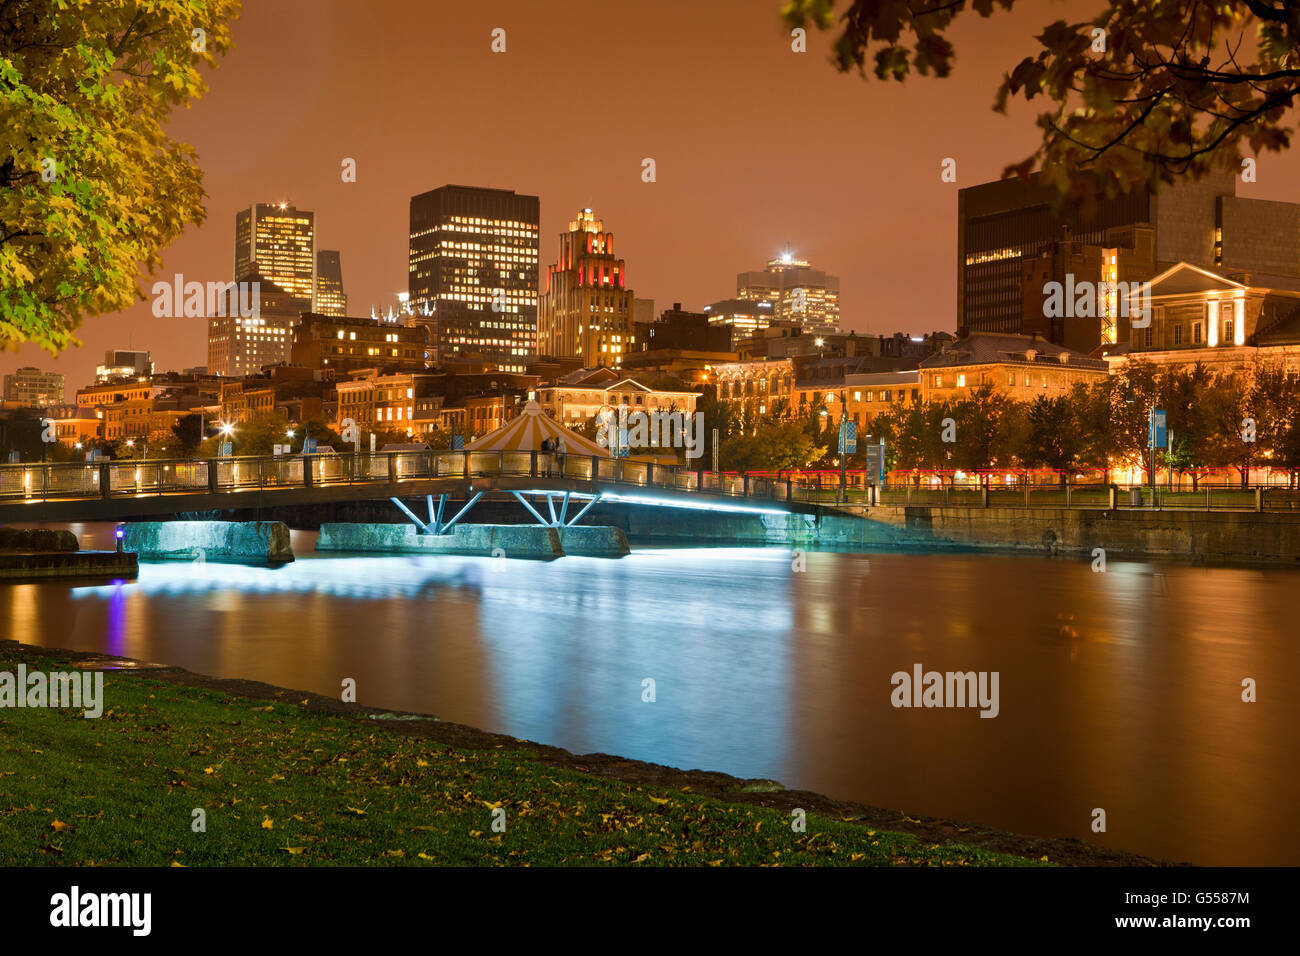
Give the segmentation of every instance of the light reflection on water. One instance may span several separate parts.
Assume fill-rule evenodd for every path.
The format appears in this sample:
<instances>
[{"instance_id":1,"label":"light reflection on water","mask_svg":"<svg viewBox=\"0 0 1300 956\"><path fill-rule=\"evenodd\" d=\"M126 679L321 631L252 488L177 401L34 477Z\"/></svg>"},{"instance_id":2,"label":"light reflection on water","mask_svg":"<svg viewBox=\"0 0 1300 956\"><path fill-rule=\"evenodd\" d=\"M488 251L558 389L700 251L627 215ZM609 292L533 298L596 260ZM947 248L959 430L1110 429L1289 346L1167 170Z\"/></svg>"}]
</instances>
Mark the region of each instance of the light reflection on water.
<instances>
[{"instance_id":1,"label":"light reflection on water","mask_svg":"<svg viewBox=\"0 0 1300 956\"><path fill-rule=\"evenodd\" d=\"M583 752L600 751L677 766L761 777L862 802L1044 835L1075 836L1148 854L1205 863L1300 863L1300 844L1289 821L1299 798L1294 737L1300 721L1297 663L1287 622L1298 580L1293 573L1116 564L1096 575L1087 562L999 556L808 553L803 573L792 573L790 552L773 549L640 550L624 560L568 558L548 563L449 557L306 557L279 569L214 564L145 564L137 582L87 586L53 582L0 588L0 625L10 637L47 646L103 651L331 695L352 676L362 703L440 714L443 718ZM980 720L975 710L915 710L890 707L890 674L919 662L927 669L1000 671L1000 717ZM1259 680L1260 702L1240 702L1243 677ZM1107 810L1109 833L1089 832L1094 807ZM642 701L644 678L655 680L656 702ZM294 540L297 553L310 552L310 540Z\"/></svg>"}]
</instances>

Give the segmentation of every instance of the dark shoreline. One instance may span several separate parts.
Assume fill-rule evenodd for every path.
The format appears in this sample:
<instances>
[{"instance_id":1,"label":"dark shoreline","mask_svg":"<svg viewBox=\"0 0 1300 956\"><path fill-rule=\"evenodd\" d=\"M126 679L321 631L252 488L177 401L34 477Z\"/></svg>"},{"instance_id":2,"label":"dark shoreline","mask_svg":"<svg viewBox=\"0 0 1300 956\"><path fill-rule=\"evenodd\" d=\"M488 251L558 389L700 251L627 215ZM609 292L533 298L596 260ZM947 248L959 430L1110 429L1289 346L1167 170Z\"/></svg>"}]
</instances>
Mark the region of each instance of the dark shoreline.
<instances>
[{"instance_id":1,"label":"dark shoreline","mask_svg":"<svg viewBox=\"0 0 1300 956\"><path fill-rule=\"evenodd\" d=\"M631 784L678 789L689 787L694 794L728 802L788 810L799 808L872 828L910 834L931 843L958 843L1035 860L1045 857L1056 865L1149 867L1192 866L1098 846L1076 838L1037 837L997 830L971 823L921 816L839 800L809 791L787 790L772 780L737 778L724 773L680 769L604 754L575 755L563 749L437 719L427 715L343 702L335 698L248 680L211 677L172 667L91 652L60 649L3 640L0 649L16 660L56 657L83 664L131 661L140 668L123 667L123 672L140 672L153 679L255 699L272 700L290 698L305 710L364 718L374 715L425 719L378 719L373 725L395 734L426 739L459 748L480 750L507 747L523 752L542 764L570 769Z\"/></svg>"}]
</instances>

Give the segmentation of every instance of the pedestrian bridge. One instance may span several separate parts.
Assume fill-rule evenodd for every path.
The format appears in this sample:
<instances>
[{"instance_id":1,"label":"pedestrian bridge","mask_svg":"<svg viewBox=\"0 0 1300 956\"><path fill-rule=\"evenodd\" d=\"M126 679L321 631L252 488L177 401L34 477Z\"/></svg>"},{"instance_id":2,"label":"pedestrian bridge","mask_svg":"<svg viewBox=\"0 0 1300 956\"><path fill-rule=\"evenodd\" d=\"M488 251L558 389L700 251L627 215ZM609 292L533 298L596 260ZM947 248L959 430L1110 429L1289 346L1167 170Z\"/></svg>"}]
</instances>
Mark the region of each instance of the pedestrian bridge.
<instances>
[{"instance_id":1,"label":"pedestrian bridge","mask_svg":"<svg viewBox=\"0 0 1300 956\"><path fill-rule=\"evenodd\" d=\"M441 533L452 526L483 496L514 496L541 524L570 526L599 501L671 508L774 514L812 511L835 495L806 482L654 464L641 461L526 451L410 451L404 452L220 458L203 460L142 460L0 465L0 523L113 520L225 509L254 509L355 500L390 498L423 531ZM428 517L417 517L400 498L427 497ZM446 509L449 500L466 502L456 516Z\"/></svg>"}]
</instances>

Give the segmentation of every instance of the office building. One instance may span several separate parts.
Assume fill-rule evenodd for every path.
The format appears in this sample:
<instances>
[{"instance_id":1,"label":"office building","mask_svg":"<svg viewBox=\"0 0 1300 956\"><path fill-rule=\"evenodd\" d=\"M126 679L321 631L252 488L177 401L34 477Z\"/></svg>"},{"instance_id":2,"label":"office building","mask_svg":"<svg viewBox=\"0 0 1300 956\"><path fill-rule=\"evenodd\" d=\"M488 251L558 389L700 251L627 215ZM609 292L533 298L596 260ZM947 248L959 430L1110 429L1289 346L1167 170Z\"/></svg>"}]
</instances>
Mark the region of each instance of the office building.
<instances>
[{"instance_id":1,"label":"office building","mask_svg":"<svg viewBox=\"0 0 1300 956\"><path fill-rule=\"evenodd\" d=\"M449 185L412 197L410 202L408 302L416 323L428 326L431 357L436 363L474 356L493 362L502 370L522 372L536 352L540 199L506 190Z\"/></svg>"},{"instance_id":2,"label":"office building","mask_svg":"<svg viewBox=\"0 0 1300 956\"><path fill-rule=\"evenodd\" d=\"M316 292L316 257L314 212L297 208L286 202L276 203L258 203L236 213L234 260L234 278L241 281L254 271L290 296L307 302L309 311Z\"/></svg>"},{"instance_id":3,"label":"office building","mask_svg":"<svg viewBox=\"0 0 1300 956\"><path fill-rule=\"evenodd\" d=\"M317 313L303 313L293 327L290 359L293 365L314 369L332 369L339 375L361 368L381 368L391 371L419 372L424 370L428 328L422 325L411 325L379 319L330 316Z\"/></svg>"},{"instance_id":4,"label":"office building","mask_svg":"<svg viewBox=\"0 0 1300 956\"><path fill-rule=\"evenodd\" d=\"M772 302L765 300L750 300L734 298L720 301L704 306L704 312L708 314L710 323L714 325L727 328L731 335L731 344L733 348L741 341L759 333L773 325L774 313Z\"/></svg>"},{"instance_id":5,"label":"office building","mask_svg":"<svg viewBox=\"0 0 1300 956\"><path fill-rule=\"evenodd\" d=\"M146 350L132 350L106 349L104 363L96 367L96 383L103 383L123 379L135 379L153 375L154 367L150 352Z\"/></svg>"},{"instance_id":6,"label":"office building","mask_svg":"<svg viewBox=\"0 0 1300 956\"><path fill-rule=\"evenodd\" d=\"M35 406L62 405L64 400L65 376L61 373L43 371L34 367L21 367L11 374L6 374L3 379L5 400Z\"/></svg>"},{"instance_id":7,"label":"office building","mask_svg":"<svg viewBox=\"0 0 1300 956\"><path fill-rule=\"evenodd\" d=\"M347 296L344 291L340 252L336 250L320 250L317 254L317 265L314 310L322 315L343 317L347 315Z\"/></svg>"},{"instance_id":8,"label":"office building","mask_svg":"<svg viewBox=\"0 0 1300 956\"><path fill-rule=\"evenodd\" d=\"M207 368L210 374L225 376L241 376L260 372L266 367L286 363L290 360L293 326L302 313L310 311L310 297L301 299L287 293L261 274L253 272L240 280L257 284L259 305L254 315L244 316L230 302L222 311L226 314L208 317L208 357ZM226 296L233 297L236 293L231 289Z\"/></svg>"},{"instance_id":9,"label":"office building","mask_svg":"<svg viewBox=\"0 0 1300 956\"><path fill-rule=\"evenodd\" d=\"M1129 341L1130 310L1138 305L1136 298L1130 303L1129 290L1137 289L1155 274L1154 229L1144 224L1109 228L1101 245L1074 240L1065 226L1061 238L1042 247L1037 255L1022 260L1022 315L1019 333L1039 336L1069 349L1088 353L1100 346Z\"/></svg>"}]
</instances>

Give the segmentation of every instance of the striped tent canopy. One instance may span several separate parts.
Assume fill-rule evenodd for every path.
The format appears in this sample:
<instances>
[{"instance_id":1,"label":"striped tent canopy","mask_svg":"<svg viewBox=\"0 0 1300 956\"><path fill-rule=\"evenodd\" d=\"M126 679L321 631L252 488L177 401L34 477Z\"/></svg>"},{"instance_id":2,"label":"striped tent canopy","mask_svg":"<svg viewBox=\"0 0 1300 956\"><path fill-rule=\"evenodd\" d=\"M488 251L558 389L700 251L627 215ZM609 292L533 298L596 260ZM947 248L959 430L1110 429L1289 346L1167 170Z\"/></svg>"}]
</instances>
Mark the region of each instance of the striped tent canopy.
<instances>
[{"instance_id":1,"label":"striped tent canopy","mask_svg":"<svg viewBox=\"0 0 1300 956\"><path fill-rule=\"evenodd\" d=\"M500 428L468 444L466 448L472 451L540 451L544 439L563 437L566 454L609 457L609 450L564 427L545 414L536 401L529 401L520 414Z\"/></svg>"}]
</instances>

